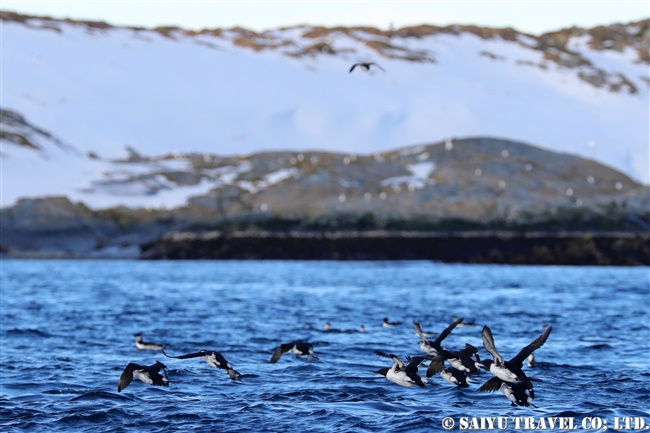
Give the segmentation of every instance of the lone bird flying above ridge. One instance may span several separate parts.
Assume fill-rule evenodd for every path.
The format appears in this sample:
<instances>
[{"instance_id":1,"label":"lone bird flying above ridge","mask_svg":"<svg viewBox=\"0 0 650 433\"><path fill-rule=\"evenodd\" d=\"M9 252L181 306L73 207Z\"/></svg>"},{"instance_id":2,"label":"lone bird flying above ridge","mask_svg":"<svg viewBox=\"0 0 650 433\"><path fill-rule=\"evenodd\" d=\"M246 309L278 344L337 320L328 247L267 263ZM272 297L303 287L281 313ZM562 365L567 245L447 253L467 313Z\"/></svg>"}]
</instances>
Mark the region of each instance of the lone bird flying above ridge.
<instances>
[{"instance_id":1,"label":"lone bird flying above ridge","mask_svg":"<svg viewBox=\"0 0 650 433\"><path fill-rule=\"evenodd\" d=\"M367 71L369 71L372 65L376 66L376 67L385 72L385 71L381 66L376 63L372 62L366 63L361 62L363 63L356 63L351 67L349 71L351 73L358 65L362 70Z\"/></svg>"}]
</instances>

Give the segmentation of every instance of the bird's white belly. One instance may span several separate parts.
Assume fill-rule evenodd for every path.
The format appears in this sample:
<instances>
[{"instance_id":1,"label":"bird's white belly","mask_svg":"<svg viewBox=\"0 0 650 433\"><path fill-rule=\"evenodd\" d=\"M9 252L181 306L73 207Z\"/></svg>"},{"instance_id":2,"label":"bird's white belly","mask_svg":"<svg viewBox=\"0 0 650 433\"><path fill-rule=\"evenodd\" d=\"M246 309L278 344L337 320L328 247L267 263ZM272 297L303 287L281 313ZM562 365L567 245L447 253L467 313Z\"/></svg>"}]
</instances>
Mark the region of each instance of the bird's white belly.
<instances>
[{"instance_id":1,"label":"bird's white belly","mask_svg":"<svg viewBox=\"0 0 650 433\"><path fill-rule=\"evenodd\" d=\"M502 380L509 382L518 382L519 380L517 376L505 367L497 366L493 363L490 367L490 372Z\"/></svg>"},{"instance_id":2,"label":"bird's white belly","mask_svg":"<svg viewBox=\"0 0 650 433\"><path fill-rule=\"evenodd\" d=\"M203 359L211 366L217 368L219 368L219 363L217 362L215 357L211 355L206 355L208 356L203 356Z\"/></svg>"},{"instance_id":3,"label":"bird's white belly","mask_svg":"<svg viewBox=\"0 0 650 433\"><path fill-rule=\"evenodd\" d=\"M405 372L399 371L401 372L396 372L392 369L387 372L386 377L389 380L397 384L402 386L409 387L415 386L415 383L407 376Z\"/></svg>"},{"instance_id":4,"label":"bird's white belly","mask_svg":"<svg viewBox=\"0 0 650 433\"><path fill-rule=\"evenodd\" d=\"M134 378L146 383L150 385L154 382L153 381L150 377L148 373L139 371L134 371L133 374Z\"/></svg>"},{"instance_id":5,"label":"bird's white belly","mask_svg":"<svg viewBox=\"0 0 650 433\"><path fill-rule=\"evenodd\" d=\"M449 359L447 360L452 366L461 371L465 372L469 372L469 369L463 365L461 360L456 358L454 359Z\"/></svg>"},{"instance_id":6,"label":"bird's white belly","mask_svg":"<svg viewBox=\"0 0 650 433\"><path fill-rule=\"evenodd\" d=\"M511 388L506 383L502 383L500 389L503 393L512 403L517 404L517 400Z\"/></svg>"},{"instance_id":7,"label":"bird's white belly","mask_svg":"<svg viewBox=\"0 0 650 433\"><path fill-rule=\"evenodd\" d=\"M451 384L456 385L460 384L459 383L458 381L453 375L453 374L445 370L444 369L441 373L441 377L445 380Z\"/></svg>"},{"instance_id":8,"label":"bird's white belly","mask_svg":"<svg viewBox=\"0 0 650 433\"><path fill-rule=\"evenodd\" d=\"M437 355L437 351L432 347L428 345L427 346L424 342L420 342L420 349L424 352L430 355L434 355L433 356Z\"/></svg>"}]
</instances>

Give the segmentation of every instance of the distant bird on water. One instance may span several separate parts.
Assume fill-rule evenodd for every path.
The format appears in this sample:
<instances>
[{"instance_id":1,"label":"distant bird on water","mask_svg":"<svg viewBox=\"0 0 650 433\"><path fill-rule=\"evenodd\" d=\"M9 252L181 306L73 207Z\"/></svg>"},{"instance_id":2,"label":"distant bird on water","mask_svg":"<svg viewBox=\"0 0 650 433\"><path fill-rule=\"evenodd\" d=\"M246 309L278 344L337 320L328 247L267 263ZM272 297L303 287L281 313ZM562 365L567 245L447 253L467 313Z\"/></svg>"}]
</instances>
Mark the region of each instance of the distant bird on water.
<instances>
[{"instance_id":1,"label":"distant bird on water","mask_svg":"<svg viewBox=\"0 0 650 433\"><path fill-rule=\"evenodd\" d=\"M376 63L372 62L368 62L370 63L356 63L351 67L349 71L351 73L358 65L362 70L366 71L370 71L371 65L377 66L376 67L385 72L385 71L381 66Z\"/></svg>"},{"instance_id":2,"label":"distant bird on water","mask_svg":"<svg viewBox=\"0 0 650 433\"><path fill-rule=\"evenodd\" d=\"M134 378L138 379L152 386L163 386L167 387L169 383L166 371L167 371L167 367L157 360L156 363L150 366L143 366L133 363L129 363L124 370L118 382L118 393L127 388ZM160 374L160 370L163 370L164 376Z\"/></svg>"},{"instance_id":3,"label":"distant bird on water","mask_svg":"<svg viewBox=\"0 0 650 433\"><path fill-rule=\"evenodd\" d=\"M402 322L389 322L388 318L384 318L382 323L382 327L387 328L396 326L401 325Z\"/></svg>"},{"instance_id":4,"label":"distant bird on water","mask_svg":"<svg viewBox=\"0 0 650 433\"><path fill-rule=\"evenodd\" d=\"M297 358L304 355L308 355L307 361L310 362L314 359L319 359L314 355L313 345L309 343L298 341L293 341L293 342L282 344L277 347L270 360L270 363L276 363L282 356L284 353L291 352L295 354Z\"/></svg>"},{"instance_id":5,"label":"distant bird on water","mask_svg":"<svg viewBox=\"0 0 650 433\"><path fill-rule=\"evenodd\" d=\"M231 379L241 381L241 374L232 367L232 366L221 353L211 350L201 350L197 352L179 356L170 356L166 354L163 349L162 353L169 358L181 359L202 358L211 366L217 368L226 370Z\"/></svg>"},{"instance_id":6,"label":"distant bird on water","mask_svg":"<svg viewBox=\"0 0 650 433\"><path fill-rule=\"evenodd\" d=\"M143 338L141 333L137 333L133 335L137 338L136 339L135 345L138 350L162 350L163 346L159 344L151 342L147 342L143 341Z\"/></svg>"}]
</instances>

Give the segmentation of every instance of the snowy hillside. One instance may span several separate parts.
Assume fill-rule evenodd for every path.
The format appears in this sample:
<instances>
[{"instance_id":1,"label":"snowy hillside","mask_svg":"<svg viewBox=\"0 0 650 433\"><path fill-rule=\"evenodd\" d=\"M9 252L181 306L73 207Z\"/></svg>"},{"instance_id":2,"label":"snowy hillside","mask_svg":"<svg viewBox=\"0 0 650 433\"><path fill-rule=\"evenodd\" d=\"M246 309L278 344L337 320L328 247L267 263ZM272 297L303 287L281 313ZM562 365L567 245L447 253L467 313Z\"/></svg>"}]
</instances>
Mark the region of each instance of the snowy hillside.
<instances>
[{"instance_id":1,"label":"snowy hillside","mask_svg":"<svg viewBox=\"0 0 650 433\"><path fill-rule=\"evenodd\" d=\"M372 29L323 29L307 27L283 29L257 34L240 29L187 32L177 29L148 30L112 27L106 24L57 21L2 13L2 206L9 206L22 197L62 194L96 208L124 204L132 206L178 206L191 196L205 194L216 185L202 180L173 182L167 177L149 177L149 184L118 181L146 172L171 172L188 165L187 156L175 159L174 154L196 154L208 161L216 155L238 155L267 150L322 150L364 154L383 152L404 146L466 136L493 136L529 142L550 150L572 153L605 163L646 184L649 180L648 22L622 26L599 32L575 29L535 38L511 31L456 26L444 29L425 27L383 32ZM387 71L348 72L351 63L374 60ZM267 182L279 182L288 172L277 172ZM31 137L32 147L16 137ZM213 178L229 177L229 173L213 173Z\"/></svg>"}]
</instances>

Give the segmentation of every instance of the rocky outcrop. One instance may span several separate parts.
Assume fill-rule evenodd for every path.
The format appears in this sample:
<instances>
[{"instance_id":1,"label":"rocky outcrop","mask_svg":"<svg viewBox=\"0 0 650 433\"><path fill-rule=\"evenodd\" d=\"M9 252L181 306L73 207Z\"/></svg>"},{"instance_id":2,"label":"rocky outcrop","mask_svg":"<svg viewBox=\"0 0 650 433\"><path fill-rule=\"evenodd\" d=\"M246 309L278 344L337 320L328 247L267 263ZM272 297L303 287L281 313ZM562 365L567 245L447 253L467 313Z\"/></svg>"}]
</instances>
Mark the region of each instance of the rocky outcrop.
<instances>
[{"instance_id":1,"label":"rocky outcrop","mask_svg":"<svg viewBox=\"0 0 650 433\"><path fill-rule=\"evenodd\" d=\"M433 144L409 147L372 155L337 154L322 152L266 152L232 160L206 162L199 160L203 170L230 176L229 182L220 182L209 194L190 198L188 207L198 211L202 208L224 217L255 213L284 218L314 219L331 214L373 214L377 220L428 220L460 219L480 224L498 221L527 224L556 219L567 220L578 214L596 218L603 216L625 219L629 216L644 217L650 208L649 189L617 171L596 162L568 154L560 154L522 143L501 139L480 137L450 140Z\"/></svg>"},{"instance_id":2,"label":"rocky outcrop","mask_svg":"<svg viewBox=\"0 0 650 433\"><path fill-rule=\"evenodd\" d=\"M114 209L102 211L94 211L88 208L82 203L73 203L65 197L47 197L49 198L22 199L13 207L0 211L3 253L17 257L114 257L135 258L139 257L140 251L139 245L151 241L172 228L171 224L159 221L154 218L141 218L147 212L124 209Z\"/></svg>"},{"instance_id":3,"label":"rocky outcrop","mask_svg":"<svg viewBox=\"0 0 650 433\"><path fill-rule=\"evenodd\" d=\"M183 259L330 260L431 260L444 262L563 265L623 265L627 266L650 265L650 234L609 233L605 234L481 232L451 233L368 232L310 233L230 233L210 232L199 235L192 233L174 233L144 247L142 255L143 259Z\"/></svg>"},{"instance_id":4,"label":"rocky outcrop","mask_svg":"<svg viewBox=\"0 0 650 433\"><path fill-rule=\"evenodd\" d=\"M628 257L633 254L617 250L613 237L642 236L650 230L650 189L605 165L572 155L560 154L509 140L478 137L403 148L388 152L364 155L317 152L265 152L237 158L198 154L181 154L150 157L134 153L119 166L138 165L132 176L119 178L120 185L143 184L163 176L171 183L214 182L210 193L192 197L187 205L168 210L119 207L93 211L81 203L73 203L64 197L22 199L14 206L0 211L3 252L16 256L96 257L138 257L142 246L148 245L145 257L179 257L212 258L211 243L154 242L167 232L184 231L198 234L215 230L227 233L242 231L248 235L219 237L215 248L226 258L242 257L243 252L268 241L269 247L259 247L259 258L271 258L277 249L291 251L295 236L304 237L287 257L298 258L299 252L317 248L316 257L329 258L344 257L391 258L391 246L409 245L410 251L427 251L428 241L416 233L456 233L450 239L473 250L471 257L432 253L412 256L437 260L479 261L499 259L495 252L500 244L507 252L504 262L527 263L521 254L537 257L534 262L545 262L540 254L554 244L559 250L550 249L549 263L582 261L586 263L646 263L638 258L614 260L616 250ZM460 233L471 231L490 233L495 231L546 232L534 242L527 240L502 242L500 237L473 236L471 243ZM324 233L354 231L416 234L407 236L354 236L345 241L312 241ZM562 251L586 251L592 248L608 259L595 259L599 253L583 258ZM555 234L570 230L583 233L574 244ZM164 170L164 161L174 162L171 171L147 172L141 168L151 163L151 170ZM644 247L636 241L624 240L624 251ZM410 259L411 253L395 256ZM195 248L203 253L186 253ZM118 187L107 180L106 187ZM256 233L275 233L260 237Z\"/></svg>"}]
</instances>

